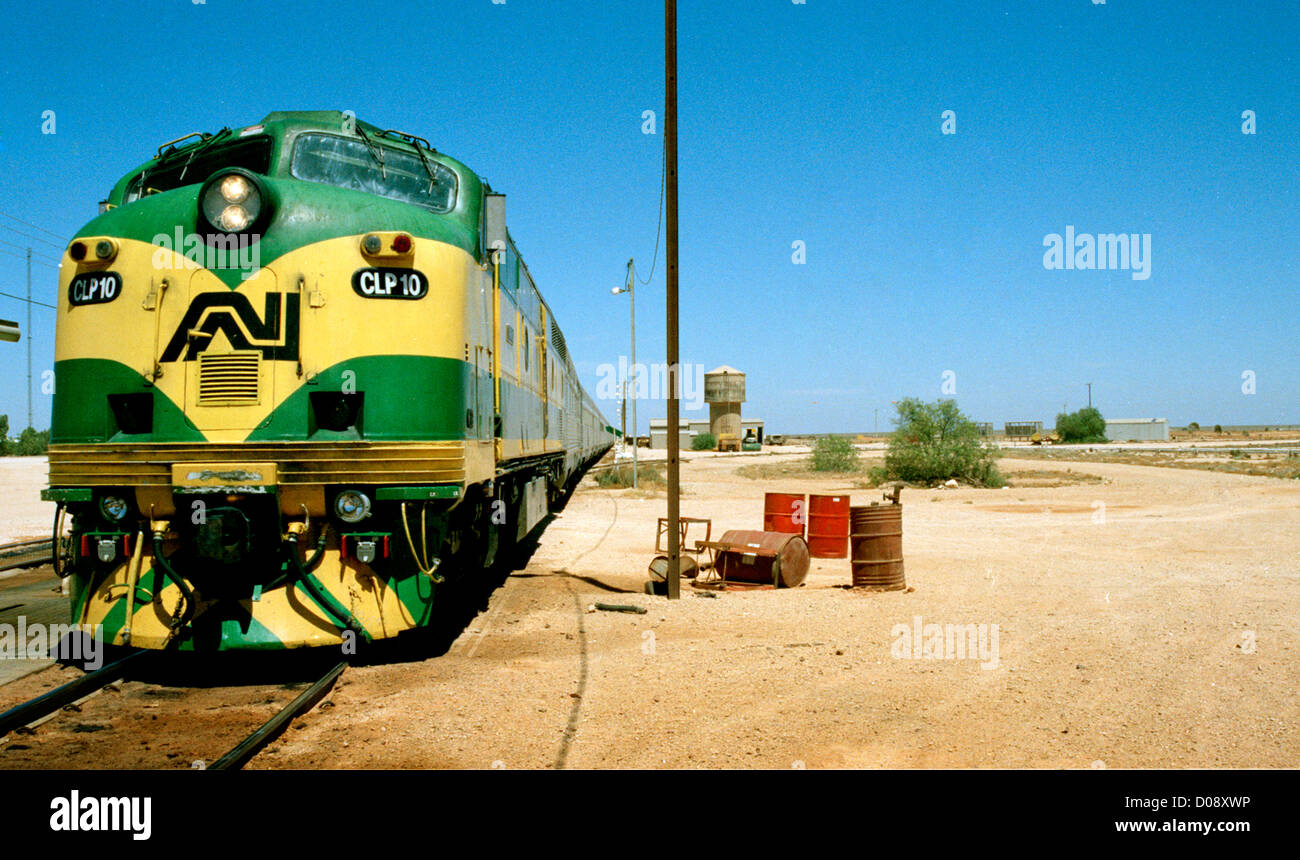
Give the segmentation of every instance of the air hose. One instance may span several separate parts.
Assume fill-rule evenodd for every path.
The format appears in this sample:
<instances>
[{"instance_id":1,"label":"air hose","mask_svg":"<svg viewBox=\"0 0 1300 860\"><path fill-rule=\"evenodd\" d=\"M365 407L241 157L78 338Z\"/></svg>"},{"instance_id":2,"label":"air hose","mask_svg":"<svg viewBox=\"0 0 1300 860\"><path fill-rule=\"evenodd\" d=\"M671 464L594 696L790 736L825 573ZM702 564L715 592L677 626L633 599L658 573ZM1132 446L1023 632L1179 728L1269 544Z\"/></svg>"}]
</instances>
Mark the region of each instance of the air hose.
<instances>
[{"instance_id":1,"label":"air hose","mask_svg":"<svg viewBox=\"0 0 1300 860\"><path fill-rule=\"evenodd\" d=\"M61 562L61 557L62 526L65 503L60 500L57 504L54 518L52 550L52 564L56 578L63 578Z\"/></svg>"},{"instance_id":2,"label":"air hose","mask_svg":"<svg viewBox=\"0 0 1300 860\"><path fill-rule=\"evenodd\" d=\"M417 553L407 516L406 502L401 502L401 516L408 547L414 561L421 574L428 576L433 583L443 583L445 578L435 573L440 564L440 559L434 557L431 563L426 556L428 549L425 510L425 505L421 505L420 515L421 521L421 546L423 553Z\"/></svg>"},{"instance_id":3,"label":"air hose","mask_svg":"<svg viewBox=\"0 0 1300 860\"><path fill-rule=\"evenodd\" d=\"M292 571L296 574L297 581L312 598L320 606L332 617L336 625L343 629L351 630L366 641L371 641L370 635L350 611L320 589L307 570L318 562L323 550L324 536L319 540L317 550L306 566L299 558L297 550L297 535L292 533L287 536L288 553Z\"/></svg>"},{"instance_id":4,"label":"air hose","mask_svg":"<svg viewBox=\"0 0 1300 860\"><path fill-rule=\"evenodd\" d=\"M192 592L181 576L172 568L169 562L162 552L163 532L155 530L152 534L152 545L155 562L162 571L164 578L171 580L178 588L181 594L185 612L176 615L171 624L171 629L174 633L189 623L197 609L197 605Z\"/></svg>"}]
</instances>

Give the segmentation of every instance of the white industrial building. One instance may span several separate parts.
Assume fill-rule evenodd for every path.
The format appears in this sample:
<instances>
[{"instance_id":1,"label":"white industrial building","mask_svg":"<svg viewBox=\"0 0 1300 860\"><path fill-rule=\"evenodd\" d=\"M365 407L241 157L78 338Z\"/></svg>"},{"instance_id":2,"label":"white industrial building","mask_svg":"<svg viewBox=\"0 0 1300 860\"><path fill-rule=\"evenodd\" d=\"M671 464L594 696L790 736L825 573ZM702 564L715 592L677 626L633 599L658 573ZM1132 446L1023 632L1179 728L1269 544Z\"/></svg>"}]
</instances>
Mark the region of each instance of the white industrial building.
<instances>
[{"instance_id":1,"label":"white industrial building","mask_svg":"<svg viewBox=\"0 0 1300 860\"><path fill-rule=\"evenodd\" d=\"M668 423L667 419L651 419L649 427L650 431L650 448L655 449L667 449ZM691 450L692 431L689 419L679 419L679 450L687 451Z\"/></svg>"},{"instance_id":2,"label":"white industrial building","mask_svg":"<svg viewBox=\"0 0 1300 860\"><path fill-rule=\"evenodd\" d=\"M684 451L691 450L693 440L696 435L711 433L711 420L704 418L679 419L679 448ZM667 419L651 419L650 424L650 448L663 450L667 448ZM742 440L752 431L758 442L764 442L764 423L762 419L750 418L742 418L740 422L740 436Z\"/></svg>"},{"instance_id":3,"label":"white industrial building","mask_svg":"<svg viewBox=\"0 0 1300 860\"><path fill-rule=\"evenodd\" d=\"M1141 441L1169 441L1169 421L1165 418L1151 419L1106 419L1106 436L1109 441L1116 442Z\"/></svg>"}]
</instances>

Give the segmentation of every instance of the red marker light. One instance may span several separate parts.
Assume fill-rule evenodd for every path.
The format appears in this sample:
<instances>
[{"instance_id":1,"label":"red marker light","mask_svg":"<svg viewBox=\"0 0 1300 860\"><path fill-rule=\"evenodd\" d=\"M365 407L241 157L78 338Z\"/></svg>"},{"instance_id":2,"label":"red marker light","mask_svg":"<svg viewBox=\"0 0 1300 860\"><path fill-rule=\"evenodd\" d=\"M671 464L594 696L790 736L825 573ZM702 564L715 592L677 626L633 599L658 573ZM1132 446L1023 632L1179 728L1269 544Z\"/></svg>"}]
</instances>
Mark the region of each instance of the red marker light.
<instances>
[{"instance_id":1,"label":"red marker light","mask_svg":"<svg viewBox=\"0 0 1300 860\"><path fill-rule=\"evenodd\" d=\"M406 234L399 234L393 239L392 250L399 254L403 254L409 252L412 246L412 241L410 236Z\"/></svg>"},{"instance_id":2,"label":"red marker light","mask_svg":"<svg viewBox=\"0 0 1300 860\"><path fill-rule=\"evenodd\" d=\"M87 248L85 244L79 241L73 243L69 249L69 254L71 258L77 261L82 261L85 257L87 252Z\"/></svg>"}]
</instances>

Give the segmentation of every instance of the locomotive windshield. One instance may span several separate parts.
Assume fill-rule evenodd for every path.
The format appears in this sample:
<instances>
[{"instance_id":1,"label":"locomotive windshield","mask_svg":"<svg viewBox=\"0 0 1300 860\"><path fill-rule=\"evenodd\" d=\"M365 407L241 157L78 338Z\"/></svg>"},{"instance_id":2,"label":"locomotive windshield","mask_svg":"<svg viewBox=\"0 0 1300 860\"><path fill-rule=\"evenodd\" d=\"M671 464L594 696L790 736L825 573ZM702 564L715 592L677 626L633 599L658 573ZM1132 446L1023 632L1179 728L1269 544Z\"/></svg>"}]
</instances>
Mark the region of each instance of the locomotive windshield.
<instances>
[{"instance_id":1,"label":"locomotive windshield","mask_svg":"<svg viewBox=\"0 0 1300 860\"><path fill-rule=\"evenodd\" d=\"M416 205L433 212L446 213L454 207L456 192L456 174L442 164L415 154L376 145L360 139L308 133L297 137L290 171L295 178L364 192Z\"/></svg>"},{"instance_id":2,"label":"locomotive windshield","mask_svg":"<svg viewBox=\"0 0 1300 860\"><path fill-rule=\"evenodd\" d=\"M271 142L269 137L254 137L223 144L226 132L212 137L187 149L169 151L132 181L126 192L124 203L129 203L148 195L203 182L217 170L232 167L240 167L264 175L270 166Z\"/></svg>"}]
</instances>

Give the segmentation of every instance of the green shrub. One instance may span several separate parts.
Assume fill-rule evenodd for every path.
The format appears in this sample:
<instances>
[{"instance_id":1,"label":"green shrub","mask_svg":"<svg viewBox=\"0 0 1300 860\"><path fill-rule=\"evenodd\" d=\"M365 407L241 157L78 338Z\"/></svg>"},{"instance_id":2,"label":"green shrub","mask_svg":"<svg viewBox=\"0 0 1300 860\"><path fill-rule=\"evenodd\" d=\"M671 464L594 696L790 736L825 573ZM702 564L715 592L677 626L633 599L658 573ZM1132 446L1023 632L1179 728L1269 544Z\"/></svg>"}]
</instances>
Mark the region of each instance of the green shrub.
<instances>
[{"instance_id":1,"label":"green shrub","mask_svg":"<svg viewBox=\"0 0 1300 860\"><path fill-rule=\"evenodd\" d=\"M836 472L858 472L861 468L861 463L856 449L846 436L826 436L817 439L814 444L811 463L813 471Z\"/></svg>"},{"instance_id":2,"label":"green shrub","mask_svg":"<svg viewBox=\"0 0 1300 860\"><path fill-rule=\"evenodd\" d=\"M1063 442L1092 443L1107 442L1105 420L1099 411L1092 407L1086 407L1073 413L1057 415L1055 429Z\"/></svg>"},{"instance_id":3,"label":"green shrub","mask_svg":"<svg viewBox=\"0 0 1300 860\"><path fill-rule=\"evenodd\" d=\"M1199 431L1200 425L1196 422L1192 422L1187 425L1186 429L1190 431Z\"/></svg>"},{"instance_id":4,"label":"green shrub","mask_svg":"<svg viewBox=\"0 0 1300 860\"><path fill-rule=\"evenodd\" d=\"M715 436L710 433L697 433L692 439L692 449L697 451L714 450L717 446L717 441Z\"/></svg>"},{"instance_id":5,"label":"green shrub","mask_svg":"<svg viewBox=\"0 0 1300 860\"><path fill-rule=\"evenodd\" d=\"M0 414L0 456L9 454L9 441L8 436L9 426L9 422L7 414Z\"/></svg>"},{"instance_id":6,"label":"green shrub","mask_svg":"<svg viewBox=\"0 0 1300 860\"><path fill-rule=\"evenodd\" d=\"M20 456L32 456L45 454L48 449L50 430L38 431L29 427L23 430L17 442L10 446L10 453Z\"/></svg>"},{"instance_id":7,"label":"green shrub","mask_svg":"<svg viewBox=\"0 0 1300 860\"><path fill-rule=\"evenodd\" d=\"M1222 426L1218 424L1216 424L1213 429L1215 433L1222 433L1223 431Z\"/></svg>"},{"instance_id":8,"label":"green shrub","mask_svg":"<svg viewBox=\"0 0 1300 860\"><path fill-rule=\"evenodd\" d=\"M977 425L959 411L955 400L950 399L927 403L914 398L905 398L897 403L896 429L890 437L883 469L872 470L871 477L877 483L896 480L929 485L956 479L980 486L1001 487L1004 482L995 465L996 449L982 443Z\"/></svg>"}]
</instances>

